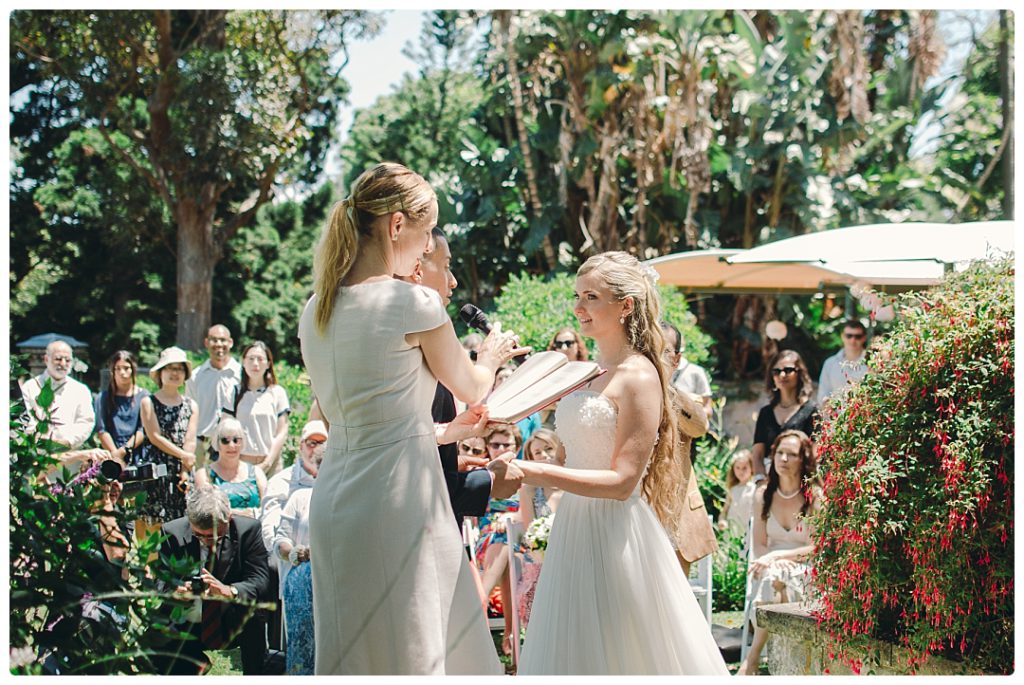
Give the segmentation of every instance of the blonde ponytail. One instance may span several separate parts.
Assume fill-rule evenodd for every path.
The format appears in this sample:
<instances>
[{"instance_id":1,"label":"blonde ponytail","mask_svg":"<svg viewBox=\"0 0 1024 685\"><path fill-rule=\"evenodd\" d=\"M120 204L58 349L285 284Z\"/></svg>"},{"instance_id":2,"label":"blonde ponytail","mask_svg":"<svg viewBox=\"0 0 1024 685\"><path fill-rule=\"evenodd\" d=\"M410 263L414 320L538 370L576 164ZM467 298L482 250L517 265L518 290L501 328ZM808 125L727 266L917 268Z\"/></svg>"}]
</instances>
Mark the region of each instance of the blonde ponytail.
<instances>
[{"instance_id":1,"label":"blonde ponytail","mask_svg":"<svg viewBox=\"0 0 1024 685\"><path fill-rule=\"evenodd\" d=\"M314 257L314 290L317 296L317 302L315 308L315 319L316 327L321 333L325 332L335 305L339 285L352 266L358 251L358 233L354 220L354 214L350 197L334 205L317 247Z\"/></svg>"},{"instance_id":2,"label":"blonde ponytail","mask_svg":"<svg viewBox=\"0 0 1024 685\"><path fill-rule=\"evenodd\" d=\"M372 224L377 217L403 211L411 220L421 220L432 208L437 197L427 182L419 175L400 164L385 162L376 165L359 176L353 184L350 196L334 205L314 254L314 291L317 297L314 320L319 331L325 333L335 306L341 282L350 271L358 255L360 240L372 236Z\"/></svg>"}]
</instances>

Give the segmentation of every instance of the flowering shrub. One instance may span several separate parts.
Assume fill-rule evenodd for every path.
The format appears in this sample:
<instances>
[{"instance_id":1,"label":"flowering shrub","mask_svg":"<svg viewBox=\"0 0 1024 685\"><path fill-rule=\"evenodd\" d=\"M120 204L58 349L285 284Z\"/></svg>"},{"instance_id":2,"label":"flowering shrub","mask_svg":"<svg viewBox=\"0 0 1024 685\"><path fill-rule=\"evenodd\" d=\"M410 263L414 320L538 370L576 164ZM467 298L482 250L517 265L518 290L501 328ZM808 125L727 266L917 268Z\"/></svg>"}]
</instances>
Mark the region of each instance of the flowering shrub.
<instances>
[{"instance_id":1,"label":"flowering shrub","mask_svg":"<svg viewBox=\"0 0 1024 685\"><path fill-rule=\"evenodd\" d=\"M77 478L66 477L66 483L49 485L39 474L59 470L54 453L63 448L38 436L47 430L48 421L40 421L36 431L27 431L22 424L23 405L19 400L10 407L10 625L11 671L17 674L61 673L70 674L153 673L150 655L161 647L161 633L150 629L156 622L160 595L140 564L108 562L101 544L100 519L105 493L95 478L99 467L86 468ZM55 399L48 381L39 396L38 405L46 410ZM157 542L155 538L139 550L142 555L154 551Z\"/></svg>"},{"instance_id":2,"label":"flowering shrub","mask_svg":"<svg viewBox=\"0 0 1024 685\"><path fill-rule=\"evenodd\" d=\"M817 620L829 635L829 653L847 661L855 671L863 667L853 648L868 648L870 638L886 638L909 649L911 671L931 655L970 660L971 668L1007 673L1013 671L1013 625L1014 271L1011 259L976 265L930 292L904 297L897 303L901 319L870 362L873 371L843 401L827 405L817 448L825 475L823 508L813 521L818 535L814 557L815 581L822 598Z\"/></svg>"}]
</instances>

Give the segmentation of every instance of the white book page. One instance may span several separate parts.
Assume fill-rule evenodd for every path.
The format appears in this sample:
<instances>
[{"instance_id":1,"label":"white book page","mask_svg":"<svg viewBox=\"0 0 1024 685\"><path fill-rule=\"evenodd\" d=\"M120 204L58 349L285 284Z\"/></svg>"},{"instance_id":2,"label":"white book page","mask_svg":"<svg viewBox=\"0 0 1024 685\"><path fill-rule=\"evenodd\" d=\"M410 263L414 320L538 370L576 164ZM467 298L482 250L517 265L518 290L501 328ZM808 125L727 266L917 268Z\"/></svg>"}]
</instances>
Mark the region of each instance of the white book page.
<instances>
[{"instance_id":1,"label":"white book page","mask_svg":"<svg viewBox=\"0 0 1024 685\"><path fill-rule=\"evenodd\" d=\"M489 408L498 405L515 396L549 374L555 369L569 362L567 357L558 351L542 351L532 355L515 370L485 401Z\"/></svg>"},{"instance_id":2,"label":"white book page","mask_svg":"<svg viewBox=\"0 0 1024 685\"><path fill-rule=\"evenodd\" d=\"M586 380L598 374L599 366L593 362L568 362L514 396L495 403L488 402L489 413L493 421L514 421L546 406Z\"/></svg>"}]
</instances>

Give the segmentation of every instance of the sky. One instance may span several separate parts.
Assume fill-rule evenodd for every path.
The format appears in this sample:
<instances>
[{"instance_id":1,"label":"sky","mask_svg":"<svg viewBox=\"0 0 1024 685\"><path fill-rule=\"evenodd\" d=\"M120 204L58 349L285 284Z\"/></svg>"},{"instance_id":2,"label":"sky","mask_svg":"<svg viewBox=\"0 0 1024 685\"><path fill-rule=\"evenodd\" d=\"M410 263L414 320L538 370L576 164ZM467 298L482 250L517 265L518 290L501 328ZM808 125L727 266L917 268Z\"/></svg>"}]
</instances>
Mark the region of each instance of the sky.
<instances>
[{"instance_id":1,"label":"sky","mask_svg":"<svg viewBox=\"0 0 1024 685\"><path fill-rule=\"evenodd\" d=\"M341 74L350 84L349 104L341 107L338 128L339 144L346 138L353 121L354 111L372 105L377 98L390 92L400 82L403 74L417 72L417 65L402 53L407 42L417 40L427 11L405 10L395 10L386 13L384 26L380 34L372 40L354 41L349 47L349 62ZM335 180L342 170L335 145L326 162L326 174Z\"/></svg>"}]
</instances>

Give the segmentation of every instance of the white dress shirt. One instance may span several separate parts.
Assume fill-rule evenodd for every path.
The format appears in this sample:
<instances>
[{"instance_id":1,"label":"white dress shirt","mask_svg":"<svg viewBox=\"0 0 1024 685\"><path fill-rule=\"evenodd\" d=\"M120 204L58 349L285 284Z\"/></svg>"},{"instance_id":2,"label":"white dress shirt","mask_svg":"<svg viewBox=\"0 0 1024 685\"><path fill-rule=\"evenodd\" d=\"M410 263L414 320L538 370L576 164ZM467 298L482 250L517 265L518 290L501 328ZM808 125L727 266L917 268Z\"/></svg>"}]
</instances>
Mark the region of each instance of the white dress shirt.
<instances>
[{"instance_id":1,"label":"white dress shirt","mask_svg":"<svg viewBox=\"0 0 1024 685\"><path fill-rule=\"evenodd\" d=\"M95 426L94 403L92 393L86 385L70 377L55 383L44 370L41 375L31 378L22 385L23 398L29 411L29 428L34 429L38 421L44 418L43 410L38 406L38 398L44 384L50 379L54 393L54 400L50 407L50 429L44 437L68 445L70 449L78 449L91 435Z\"/></svg>"}]
</instances>

